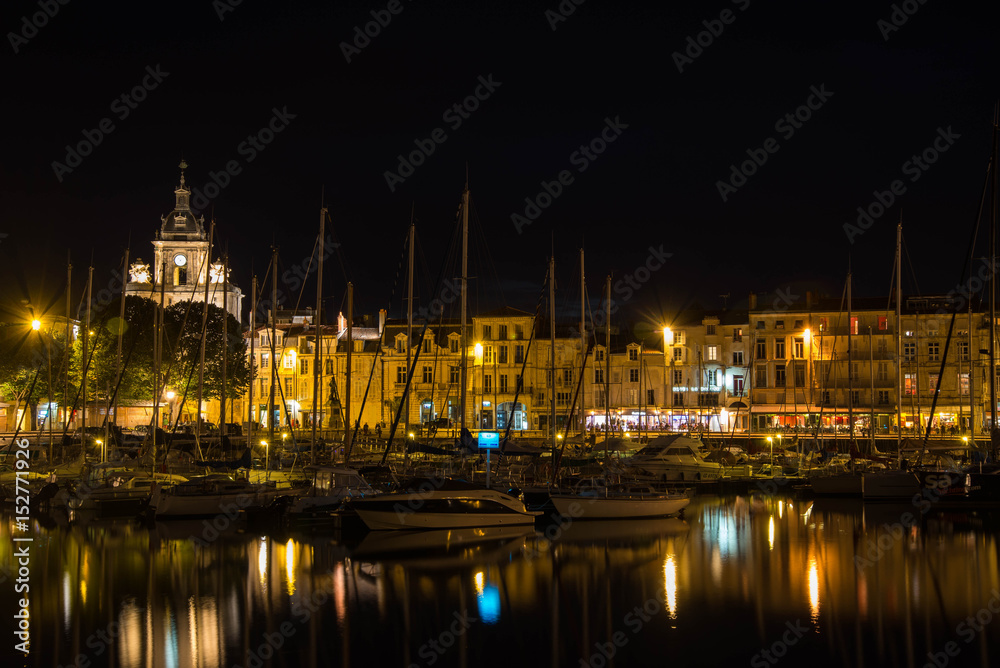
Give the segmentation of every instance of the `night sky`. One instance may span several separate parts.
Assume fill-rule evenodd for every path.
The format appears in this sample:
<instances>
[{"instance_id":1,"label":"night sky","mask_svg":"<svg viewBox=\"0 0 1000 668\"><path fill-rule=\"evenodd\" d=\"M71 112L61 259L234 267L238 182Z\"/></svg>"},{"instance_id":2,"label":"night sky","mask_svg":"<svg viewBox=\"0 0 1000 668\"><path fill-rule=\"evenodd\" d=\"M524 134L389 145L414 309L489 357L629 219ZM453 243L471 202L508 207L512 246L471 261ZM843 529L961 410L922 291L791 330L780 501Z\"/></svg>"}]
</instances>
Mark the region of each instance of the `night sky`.
<instances>
[{"instance_id":1,"label":"night sky","mask_svg":"<svg viewBox=\"0 0 1000 668\"><path fill-rule=\"evenodd\" d=\"M216 256L228 249L234 280L248 295L251 275L265 276L272 242L280 247L282 275L305 266L317 234L322 192L340 248L324 267L327 307L341 311L346 279L355 282L357 311L371 313L389 304L412 211L417 221L418 300L428 305L439 276L456 277L455 216L468 170L472 199L471 312L505 304L533 312L554 248L560 309L569 315L579 304L578 248L587 249L587 290L595 308L605 275L611 274L623 318L657 321L684 307L738 307L750 291L841 293L850 263L857 295L882 296L890 290L896 222L903 212L906 292L947 293L959 282L990 155L997 78L996 10L969 3L769 3L747 0L708 3L514 2L408 2L268 3L256 0L150 3L17 2L3 4L5 98L0 219L1 320L15 318L21 303L62 313L67 250L74 266L74 302L93 261L96 291L108 284L126 246L148 262L160 217L171 210L181 157L188 162L187 182L204 195L214 172L224 184L202 211L216 220ZM100 142L78 160L67 152L90 137ZM281 286L287 308L299 297L294 281ZM874 214L867 228L857 227L858 206ZM400 283L392 299L392 316L401 315ZM314 286L307 282L301 305L313 305ZM977 254L987 254L984 226Z\"/></svg>"}]
</instances>

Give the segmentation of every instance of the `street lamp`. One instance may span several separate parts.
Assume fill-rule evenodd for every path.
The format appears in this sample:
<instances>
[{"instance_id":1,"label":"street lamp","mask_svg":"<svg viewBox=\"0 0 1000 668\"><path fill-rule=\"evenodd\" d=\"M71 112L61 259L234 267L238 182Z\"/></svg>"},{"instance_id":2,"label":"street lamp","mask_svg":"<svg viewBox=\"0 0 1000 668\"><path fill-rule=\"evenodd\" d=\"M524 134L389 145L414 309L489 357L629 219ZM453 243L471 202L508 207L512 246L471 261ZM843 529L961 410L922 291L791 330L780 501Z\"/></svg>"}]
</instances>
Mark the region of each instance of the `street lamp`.
<instances>
[{"instance_id":1,"label":"street lamp","mask_svg":"<svg viewBox=\"0 0 1000 668\"><path fill-rule=\"evenodd\" d=\"M49 437L48 441L48 458L49 466L52 466L53 456L52 411L52 381L51 358L51 331L45 340L47 367L47 375L48 379L47 392L46 420L48 424ZM42 337L42 323L38 318L33 318L31 322L32 330L36 332Z\"/></svg>"},{"instance_id":2,"label":"street lamp","mask_svg":"<svg viewBox=\"0 0 1000 668\"><path fill-rule=\"evenodd\" d=\"M260 440L260 444L265 447L265 472L267 473L269 469L269 445L267 440Z\"/></svg>"},{"instance_id":3,"label":"street lamp","mask_svg":"<svg viewBox=\"0 0 1000 668\"><path fill-rule=\"evenodd\" d=\"M773 468L773 441L772 437L768 436L766 440L768 441L770 448L771 467Z\"/></svg>"}]
</instances>

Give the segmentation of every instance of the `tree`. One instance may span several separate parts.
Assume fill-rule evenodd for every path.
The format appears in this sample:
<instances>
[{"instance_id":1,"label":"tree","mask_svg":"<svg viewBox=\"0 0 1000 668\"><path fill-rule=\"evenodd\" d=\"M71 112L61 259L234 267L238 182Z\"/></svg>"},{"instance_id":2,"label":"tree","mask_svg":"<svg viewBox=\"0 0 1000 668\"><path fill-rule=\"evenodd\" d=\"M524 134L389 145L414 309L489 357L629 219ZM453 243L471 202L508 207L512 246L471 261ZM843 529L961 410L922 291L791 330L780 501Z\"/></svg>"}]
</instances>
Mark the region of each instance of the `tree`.
<instances>
[{"instance_id":1,"label":"tree","mask_svg":"<svg viewBox=\"0 0 1000 668\"><path fill-rule=\"evenodd\" d=\"M27 402L28 414L19 426L23 430L37 430L37 407L44 397L50 402L62 401L63 385L60 381L65 355L65 334L32 331L30 324L0 324L0 396L12 403L16 409L23 402ZM48 387L50 362L51 363L53 388ZM13 421L8 421L8 428L17 428Z\"/></svg>"},{"instance_id":2,"label":"tree","mask_svg":"<svg viewBox=\"0 0 1000 668\"><path fill-rule=\"evenodd\" d=\"M252 379L252 368L247 353L247 341L242 335L242 328L233 315L209 303L206 329L204 374L202 395L205 399L222 397L223 364L225 359L226 388L225 393L227 400L238 399L244 395ZM182 388L188 388L188 398L196 395L201 351L202 303L194 303L188 315L188 302L181 302L167 308L165 318L165 336L170 343L171 359L174 365L168 381ZM223 321L225 317L227 332L223 333Z\"/></svg>"}]
</instances>

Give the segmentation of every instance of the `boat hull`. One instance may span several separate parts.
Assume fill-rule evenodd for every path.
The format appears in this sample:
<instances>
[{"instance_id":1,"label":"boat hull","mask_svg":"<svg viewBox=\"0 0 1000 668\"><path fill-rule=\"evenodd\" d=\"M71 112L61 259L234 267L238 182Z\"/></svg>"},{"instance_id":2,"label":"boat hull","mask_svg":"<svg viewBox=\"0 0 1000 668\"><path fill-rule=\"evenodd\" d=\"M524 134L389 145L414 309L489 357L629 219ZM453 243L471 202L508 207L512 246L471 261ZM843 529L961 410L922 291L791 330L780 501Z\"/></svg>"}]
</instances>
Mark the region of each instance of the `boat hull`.
<instances>
[{"instance_id":1,"label":"boat hull","mask_svg":"<svg viewBox=\"0 0 1000 668\"><path fill-rule=\"evenodd\" d=\"M840 474L821 476L813 476L809 478L809 483L814 494L821 496L863 496L863 479L862 474L844 473Z\"/></svg>"},{"instance_id":2,"label":"boat hull","mask_svg":"<svg viewBox=\"0 0 1000 668\"><path fill-rule=\"evenodd\" d=\"M689 505L690 499L685 497L630 498L626 497L592 497L577 495L555 495L550 498L560 516L584 519L631 519L653 517L666 517L678 514Z\"/></svg>"},{"instance_id":3,"label":"boat hull","mask_svg":"<svg viewBox=\"0 0 1000 668\"><path fill-rule=\"evenodd\" d=\"M968 474L944 471L888 471L863 475L863 495L866 500L909 500L926 492L935 499L965 497L969 488Z\"/></svg>"},{"instance_id":4,"label":"boat hull","mask_svg":"<svg viewBox=\"0 0 1000 668\"><path fill-rule=\"evenodd\" d=\"M237 512L241 510L265 508L280 496L288 496L289 489L271 490L248 493L211 493L195 495L177 495L155 491L150 501L150 508L156 518L206 517Z\"/></svg>"}]
</instances>

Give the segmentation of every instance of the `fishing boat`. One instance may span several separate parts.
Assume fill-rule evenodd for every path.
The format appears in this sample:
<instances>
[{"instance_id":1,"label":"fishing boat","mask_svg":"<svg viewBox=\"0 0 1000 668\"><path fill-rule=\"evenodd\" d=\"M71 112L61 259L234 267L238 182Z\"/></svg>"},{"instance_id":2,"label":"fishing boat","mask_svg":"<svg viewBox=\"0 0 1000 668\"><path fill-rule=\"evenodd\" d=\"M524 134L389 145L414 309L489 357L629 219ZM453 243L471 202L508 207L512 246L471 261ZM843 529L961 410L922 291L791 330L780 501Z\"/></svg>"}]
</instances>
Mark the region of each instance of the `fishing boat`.
<instances>
[{"instance_id":1,"label":"fishing boat","mask_svg":"<svg viewBox=\"0 0 1000 668\"><path fill-rule=\"evenodd\" d=\"M706 461L700 451L703 442L698 438L681 434L673 434L652 438L648 444L634 455L623 462L628 467L647 472L662 481L686 481L717 480L724 473L721 463Z\"/></svg>"},{"instance_id":2,"label":"fishing boat","mask_svg":"<svg viewBox=\"0 0 1000 668\"><path fill-rule=\"evenodd\" d=\"M399 491L372 497L351 499L348 506L355 511L369 529L377 530L426 529L450 529L505 526L532 525L540 512L528 510L523 501L513 495L460 480L446 478L440 479L416 478L404 484Z\"/></svg>"},{"instance_id":3,"label":"fishing boat","mask_svg":"<svg viewBox=\"0 0 1000 668\"><path fill-rule=\"evenodd\" d=\"M578 490L576 494L551 494L550 498L558 513L565 517L594 520L623 519L635 519L657 517L667 517L679 514L690 504L690 498L683 494L667 494L655 491L648 487L627 486L605 487L590 485Z\"/></svg>"}]
</instances>

